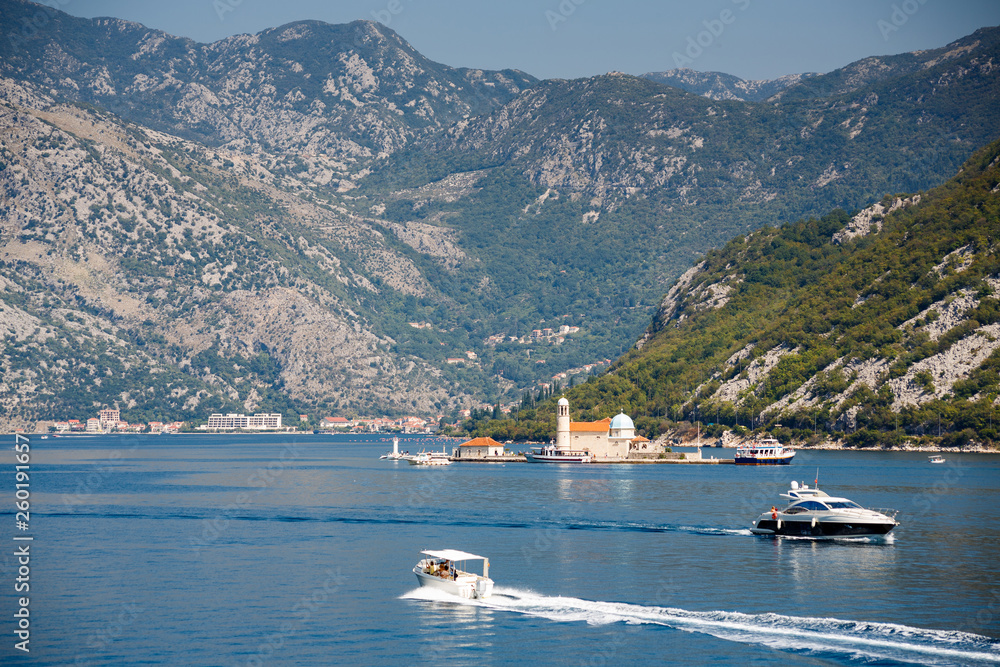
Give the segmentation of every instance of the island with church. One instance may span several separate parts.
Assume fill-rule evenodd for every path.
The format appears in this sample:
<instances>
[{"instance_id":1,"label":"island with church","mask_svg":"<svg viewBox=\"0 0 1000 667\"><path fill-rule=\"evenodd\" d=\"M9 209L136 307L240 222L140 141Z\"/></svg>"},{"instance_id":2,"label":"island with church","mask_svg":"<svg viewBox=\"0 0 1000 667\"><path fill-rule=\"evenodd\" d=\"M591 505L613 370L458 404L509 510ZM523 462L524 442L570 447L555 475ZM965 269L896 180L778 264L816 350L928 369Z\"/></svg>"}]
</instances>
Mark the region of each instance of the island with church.
<instances>
[{"instance_id":1,"label":"island with church","mask_svg":"<svg viewBox=\"0 0 1000 667\"><path fill-rule=\"evenodd\" d=\"M555 437L551 445L541 447L533 459L561 463L634 463L716 464L733 463L732 459L703 458L699 446L694 452L674 452L636 433L633 421L628 415L621 413L614 417L592 422L575 422L570 420L569 401L565 398L560 398L557 404L557 423ZM530 460L522 453L513 453L504 444L487 437L478 437L464 443L453 449L451 460L463 462L513 462Z\"/></svg>"}]
</instances>

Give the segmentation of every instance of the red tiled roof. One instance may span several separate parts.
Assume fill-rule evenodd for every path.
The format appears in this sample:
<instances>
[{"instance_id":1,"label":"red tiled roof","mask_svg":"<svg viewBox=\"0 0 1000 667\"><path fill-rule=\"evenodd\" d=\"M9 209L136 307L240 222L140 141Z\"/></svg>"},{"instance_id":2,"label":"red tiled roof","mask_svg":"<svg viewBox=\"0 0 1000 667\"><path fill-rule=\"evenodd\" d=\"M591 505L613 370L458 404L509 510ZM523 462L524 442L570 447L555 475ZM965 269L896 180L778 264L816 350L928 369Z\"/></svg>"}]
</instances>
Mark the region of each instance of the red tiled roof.
<instances>
[{"instance_id":1,"label":"red tiled roof","mask_svg":"<svg viewBox=\"0 0 1000 667\"><path fill-rule=\"evenodd\" d=\"M485 447L502 446L500 443L488 437L480 437L461 444L460 447Z\"/></svg>"},{"instance_id":2,"label":"red tiled roof","mask_svg":"<svg viewBox=\"0 0 1000 667\"><path fill-rule=\"evenodd\" d=\"M611 418L606 418L596 422L570 422L570 432L607 432L610 428Z\"/></svg>"}]
</instances>

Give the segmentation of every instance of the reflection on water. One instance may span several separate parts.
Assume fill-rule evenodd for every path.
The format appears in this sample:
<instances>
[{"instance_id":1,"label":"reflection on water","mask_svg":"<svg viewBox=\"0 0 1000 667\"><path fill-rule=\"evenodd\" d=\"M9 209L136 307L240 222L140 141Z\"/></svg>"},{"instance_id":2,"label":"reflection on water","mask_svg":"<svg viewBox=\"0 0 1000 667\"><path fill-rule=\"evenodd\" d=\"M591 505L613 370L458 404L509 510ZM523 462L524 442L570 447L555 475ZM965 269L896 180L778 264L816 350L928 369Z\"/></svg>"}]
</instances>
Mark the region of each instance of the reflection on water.
<instances>
[{"instance_id":1,"label":"reflection on water","mask_svg":"<svg viewBox=\"0 0 1000 667\"><path fill-rule=\"evenodd\" d=\"M867 537L824 539L802 538L760 538L763 542L772 544L780 567L786 568L790 576L801 585L807 585L824 589L835 589L846 585L872 592L878 591L887 587L885 575L896 559L897 551L894 547L894 539L891 535L884 537Z\"/></svg>"}]
</instances>

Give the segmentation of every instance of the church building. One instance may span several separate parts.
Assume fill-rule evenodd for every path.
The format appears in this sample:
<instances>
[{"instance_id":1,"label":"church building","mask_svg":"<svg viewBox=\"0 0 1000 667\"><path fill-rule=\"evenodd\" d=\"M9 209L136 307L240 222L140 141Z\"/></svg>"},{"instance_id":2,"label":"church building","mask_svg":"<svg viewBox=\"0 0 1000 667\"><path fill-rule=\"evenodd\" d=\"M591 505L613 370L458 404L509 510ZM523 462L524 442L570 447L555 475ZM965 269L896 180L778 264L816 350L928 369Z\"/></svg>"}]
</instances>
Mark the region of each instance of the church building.
<instances>
[{"instance_id":1,"label":"church building","mask_svg":"<svg viewBox=\"0 0 1000 667\"><path fill-rule=\"evenodd\" d=\"M578 451L583 450L589 451L595 461L622 460L630 458L641 458L645 455L653 454L652 445L648 439L636 434L634 424L631 418L623 413L595 422L571 422L569 414L569 401L565 398L560 398L557 405L557 422L556 445L558 449Z\"/></svg>"}]
</instances>

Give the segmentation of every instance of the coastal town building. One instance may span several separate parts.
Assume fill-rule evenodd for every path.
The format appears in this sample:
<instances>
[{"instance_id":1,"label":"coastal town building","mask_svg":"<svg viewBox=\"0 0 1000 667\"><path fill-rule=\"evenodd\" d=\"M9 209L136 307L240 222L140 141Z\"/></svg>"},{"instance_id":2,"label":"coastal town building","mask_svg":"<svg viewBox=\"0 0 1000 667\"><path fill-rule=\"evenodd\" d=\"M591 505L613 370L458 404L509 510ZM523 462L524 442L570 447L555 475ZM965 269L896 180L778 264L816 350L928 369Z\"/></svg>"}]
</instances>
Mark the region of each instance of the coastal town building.
<instances>
[{"instance_id":1,"label":"coastal town building","mask_svg":"<svg viewBox=\"0 0 1000 667\"><path fill-rule=\"evenodd\" d=\"M268 430L281 428L282 415L278 413L257 413L253 415L249 415L231 413L224 415L220 413L213 413L208 419L207 430L234 430L238 429L253 430Z\"/></svg>"},{"instance_id":2,"label":"coastal town building","mask_svg":"<svg viewBox=\"0 0 1000 667\"><path fill-rule=\"evenodd\" d=\"M120 419L120 410L110 408L106 408L99 411L98 417L101 431L107 431L118 427Z\"/></svg>"},{"instance_id":3,"label":"coastal town building","mask_svg":"<svg viewBox=\"0 0 1000 667\"><path fill-rule=\"evenodd\" d=\"M354 425L352 421L342 417L324 417L320 422L320 428L325 430L332 429L346 429L350 428Z\"/></svg>"}]
</instances>

